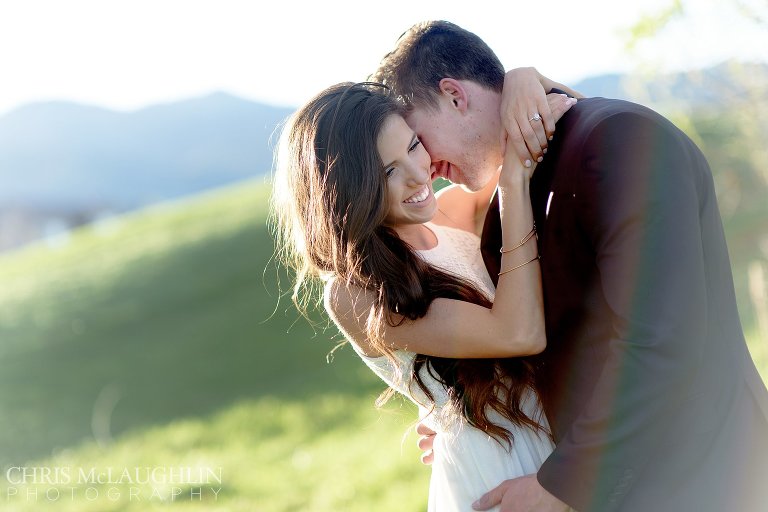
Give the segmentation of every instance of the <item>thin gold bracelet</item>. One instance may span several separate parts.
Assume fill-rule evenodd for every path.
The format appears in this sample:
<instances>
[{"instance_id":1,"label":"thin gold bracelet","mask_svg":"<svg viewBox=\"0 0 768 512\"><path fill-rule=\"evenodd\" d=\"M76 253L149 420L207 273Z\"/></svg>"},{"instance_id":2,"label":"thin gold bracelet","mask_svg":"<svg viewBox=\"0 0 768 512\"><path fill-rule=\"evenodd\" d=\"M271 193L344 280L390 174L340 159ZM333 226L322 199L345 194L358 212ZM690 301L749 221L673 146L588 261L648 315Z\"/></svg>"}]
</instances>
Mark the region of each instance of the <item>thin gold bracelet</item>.
<instances>
[{"instance_id":1,"label":"thin gold bracelet","mask_svg":"<svg viewBox=\"0 0 768 512\"><path fill-rule=\"evenodd\" d=\"M505 254L513 251L521 247L526 244L529 240L535 236L537 237L537 232L536 228L535 221L533 227L531 230L525 237L521 239L519 243L513 248L509 249L500 248L500 253Z\"/></svg>"},{"instance_id":2,"label":"thin gold bracelet","mask_svg":"<svg viewBox=\"0 0 768 512\"><path fill-rule=\"evenodd\" d=\"M524 266L536 260L540 259L540 255L536 254L538 255L526 262L516 266L510 269L500 272L499 272L498 276L500 276L509 272L511 272Z\"/></svg>"}]
</instances>

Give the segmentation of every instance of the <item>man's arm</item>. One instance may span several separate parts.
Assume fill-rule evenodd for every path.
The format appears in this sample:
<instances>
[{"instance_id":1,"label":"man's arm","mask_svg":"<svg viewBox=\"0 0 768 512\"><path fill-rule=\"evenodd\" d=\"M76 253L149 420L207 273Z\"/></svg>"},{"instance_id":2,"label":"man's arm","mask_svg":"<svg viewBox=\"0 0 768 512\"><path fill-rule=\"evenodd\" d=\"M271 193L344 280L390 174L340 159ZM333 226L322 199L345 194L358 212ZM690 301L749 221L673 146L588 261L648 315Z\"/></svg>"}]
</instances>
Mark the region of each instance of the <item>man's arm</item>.
<instances>
[{"instance_id":1,"label":"man's arm","mask_svg":"<svg viewBox=\"0 0 768 512\"><path fill-rule=\"evenodd\" d=\"M690 396L692 375L697 369L706 321L706 287L699 215L700 203L715 200L711 186L704 185L703 173L695 168L701 157L691 142L668 122L639 108L607 118L597 124L586 141L583 154L573 162L582 162L574 197L578 200L576 215L594 250L604 299L612 311L614 336L604 342L609 344L608 355L589 400L537 474L537 479L521 478L506 481L486 495L480 511L502 502L501 512L562 509L556 497L581 512L620 510L621 502L648 461L654 447L665 438L676 409Z\"/></svg>"},{"instance_id":2,"label":"man's arm","mask_svg":"<svg viewBox=\"0 0 768 512\"><path fill-rule=\"evenodd\" d=\"M603 295L613 315L613 337L605 341L611 346L590 400L539 471L537 480L551 493L579 510L615 511L647 461L653 447L662 439L671 414L690 392L690 380L700 357L700 340L704 338L706 321L706 289L699 214L702 185L694 168L691 141L661 118L640 111L615 115L599 123L591 133L582 156L583 169L576 191L580 223L593 248Z\"/></svg>"}]
</instances>

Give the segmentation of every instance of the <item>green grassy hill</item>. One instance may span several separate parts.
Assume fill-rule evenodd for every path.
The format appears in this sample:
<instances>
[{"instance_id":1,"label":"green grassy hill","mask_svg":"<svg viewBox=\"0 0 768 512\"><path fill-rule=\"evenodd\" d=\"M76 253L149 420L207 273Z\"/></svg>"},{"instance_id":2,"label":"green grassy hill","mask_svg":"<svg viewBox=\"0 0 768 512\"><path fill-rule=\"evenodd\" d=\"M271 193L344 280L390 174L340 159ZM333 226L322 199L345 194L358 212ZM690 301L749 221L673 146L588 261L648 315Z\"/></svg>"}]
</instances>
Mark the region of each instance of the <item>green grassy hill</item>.
<instances>
[{"instance_id":1,"label":"green grassy hill","mask_svg":"<svg viewBox=\"0 0 768 512\"><path fill-rule=\"evenodd\" d=\"M335 331L316 332L282 299L279 307L271 238L266 226L268 186L248 184L222 190L193 199L156 207L75 233L68 244L54 250L41 245L0 258L0 457L4 469L0 489L3 510L150 510L170 506L185 510L260 511L423 510L425 503L429 470L419 464L414 435L401 440L416 411L401 402L379 412L371 404L383 387L347 347L337 351L330 365L326 360ZM92 484L88 474L138 468L202 467L221 472L221 484L174 486ZM59 479L21 484L18 467L59 469ZM78 482L80 469L87 477Z\"/></svg>"},{"instance_id":2,"label":"green grassy hill","mask_svg":"<svg viewBox=\"0 0 768 512\"><path fill-rule=\"evenodd\" d=\"M267 185L246 184L150 209L76 232L67 245L52 249L41 245L0 257L0 466L0 500L4 511L141 511L157 509L243 511L416 511L425 509L429 470L419 464L414 434L402 435L415 417L415 408L399 400L379 412L371 404L383 387L347 346L336 352L331 363L325 362L336 330L314 330L283 299L279 305L272 242L266 226ZM204 483L135 483L122 477L122 471L158 470L160 477L180 467L211 471ZM768 364L765 344L754 344L764 372ZM22 466L27 468L27 482L21 482Z\"/></svg>"}]
</instances>

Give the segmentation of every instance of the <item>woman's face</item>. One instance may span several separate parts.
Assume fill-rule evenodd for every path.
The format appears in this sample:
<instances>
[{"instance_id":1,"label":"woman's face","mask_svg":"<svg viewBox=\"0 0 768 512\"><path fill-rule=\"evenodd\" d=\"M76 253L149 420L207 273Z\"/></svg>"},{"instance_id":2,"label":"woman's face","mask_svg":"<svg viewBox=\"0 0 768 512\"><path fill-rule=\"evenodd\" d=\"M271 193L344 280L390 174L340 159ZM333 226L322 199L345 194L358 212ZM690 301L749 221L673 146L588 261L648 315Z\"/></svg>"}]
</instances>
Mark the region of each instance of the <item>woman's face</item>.
<instances>
[{"instance_id":1,"label":"woman's face","mask_svg":"<svg viewBox=\"0 0 768 512\"><path fill-rule=\"evenodd\" d=\"M432 189L431 178L431 159L425 148L400 115L391 115L384 123L377 139L377 146L388 182L388 213L384 223L390 226L424 223L432 219L437 209L437 203Z\"/></svg>"}]
</instances>

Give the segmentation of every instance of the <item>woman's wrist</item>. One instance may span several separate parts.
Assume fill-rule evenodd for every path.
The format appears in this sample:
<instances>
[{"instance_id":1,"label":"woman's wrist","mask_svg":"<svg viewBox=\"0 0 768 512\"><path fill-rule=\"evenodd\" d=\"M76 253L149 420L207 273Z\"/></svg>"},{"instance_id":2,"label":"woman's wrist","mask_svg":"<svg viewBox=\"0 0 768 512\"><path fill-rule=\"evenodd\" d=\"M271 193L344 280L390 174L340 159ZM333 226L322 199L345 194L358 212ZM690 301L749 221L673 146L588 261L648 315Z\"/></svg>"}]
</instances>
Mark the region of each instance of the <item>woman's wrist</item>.
<instances>
[{"instance_id":1,"label":"woman's wrist","mask_svg":"<svg viewBox=\"0 0 768 512\"><path fill-rule=\"evenodd\" d=\"M522 179L515 183L503 183L500 181L498 186L500 213L503 221L507 216L512 220L520 216L525 216L526 210L530 210L530 182L526 179Z\"/></svg>"},{"instance_id":2,"label":"woman's wrist","mask_svg":"<svg viewBox=\"0 0 768 512\"><path fill-rule=\"evenodd\" d=\"M511 176L506 176L502 175L499 179L498 186L502 191L501 193L505 193L507 191L513 194L517 191L524 193L528 193L530 185L530 177L521 172L522 173L516 173Z\"/></svg>"},{"instance_id":3,"label":"woman's wrist","mask_svg":"<svg viewBox=\"0 0 768 512\"><path fill-rule=\"evenodd\" d=\"M549 93L553 86L554 82L545 76L540 73L536 68L532 67L530 69L534 72L537 79L544 90L545 94Z\"/></svg>"},{"instance_id":4,"label":"woman's wrist","mask_svg":"<svg viewBox=\"0 0 768 512\"><path fill-rule=\"evenodd\" d=\"M504 165L499 177L499 186L504 187L520 187L524 186L527 188L534 172L536 165L529 167L524 167L523 164L516 160L510 158L504 162ZM514 154L511 148L507 148L508 155L512 155Z\"/></svg>"}]
</instances>

